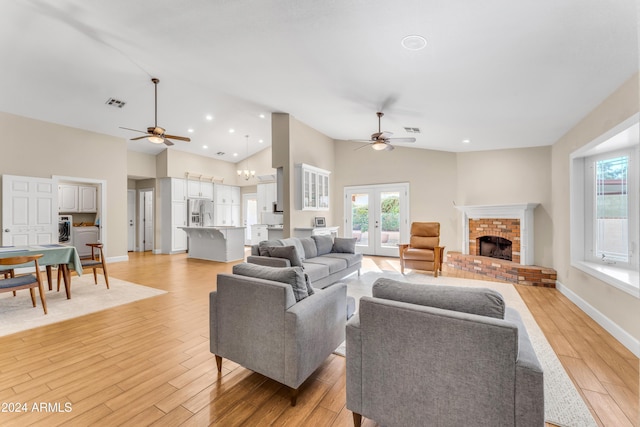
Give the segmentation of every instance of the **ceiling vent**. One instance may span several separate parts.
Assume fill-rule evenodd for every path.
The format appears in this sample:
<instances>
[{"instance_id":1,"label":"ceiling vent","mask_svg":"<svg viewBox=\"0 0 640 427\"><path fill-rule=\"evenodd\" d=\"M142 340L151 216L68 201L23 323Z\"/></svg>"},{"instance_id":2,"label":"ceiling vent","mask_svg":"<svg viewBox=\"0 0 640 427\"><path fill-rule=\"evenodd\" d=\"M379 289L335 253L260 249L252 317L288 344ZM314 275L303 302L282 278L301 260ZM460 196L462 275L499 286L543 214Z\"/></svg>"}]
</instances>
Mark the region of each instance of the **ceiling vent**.
<instances>
[{"instance_id":1,"label":"ceiling vent","mask_svg":"<svg viewBox=\"0 0 640 427\"><path fill-rule=\"evenodd\" d=\"M220 151L216 153L216 155L221 156L225 155L225 152Z\"/></svg>"},{"instance_id":2,"label":"ceiling vent","mask_svg":"<svg viewBox=\"0 0 640 427\"><path fill-rule=\"evenodd\" d=\"M417 134L421 133L420 129L416 127L404 127L405 131L408 133Z\"/></svg>"},{"instance_id":3,"label":"ceiling vent","mask_svg":"<svg viewBox=\"0 0 640 427\"><path fill-rule=\"evenodd\" d=\"M109 98L106 102L107 105L110 105L118 108L122 108L125 106L126 102L112 98Z\"/></svg>"}]
</instances>

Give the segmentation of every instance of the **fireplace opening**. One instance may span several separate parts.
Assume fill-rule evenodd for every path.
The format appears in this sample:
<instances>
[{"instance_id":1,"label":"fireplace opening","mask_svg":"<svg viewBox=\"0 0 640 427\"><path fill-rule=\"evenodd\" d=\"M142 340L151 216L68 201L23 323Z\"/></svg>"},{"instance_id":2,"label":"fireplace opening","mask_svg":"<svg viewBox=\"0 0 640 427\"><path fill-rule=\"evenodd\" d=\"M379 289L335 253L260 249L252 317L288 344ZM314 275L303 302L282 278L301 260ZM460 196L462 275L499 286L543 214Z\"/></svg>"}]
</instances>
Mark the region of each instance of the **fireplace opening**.
<instances>
[{"instance_id":1,"label":"fireplace opening","mask_svg":"<svg viewBox=\"0 0 640 427\"><path fill-rule=\"evenodd\" d=\"M479 246L479 256L485 256L499 259L512 261L512 243L510 240L496 236L483 236L478 238Z\"/></svg>"}]
</instances>

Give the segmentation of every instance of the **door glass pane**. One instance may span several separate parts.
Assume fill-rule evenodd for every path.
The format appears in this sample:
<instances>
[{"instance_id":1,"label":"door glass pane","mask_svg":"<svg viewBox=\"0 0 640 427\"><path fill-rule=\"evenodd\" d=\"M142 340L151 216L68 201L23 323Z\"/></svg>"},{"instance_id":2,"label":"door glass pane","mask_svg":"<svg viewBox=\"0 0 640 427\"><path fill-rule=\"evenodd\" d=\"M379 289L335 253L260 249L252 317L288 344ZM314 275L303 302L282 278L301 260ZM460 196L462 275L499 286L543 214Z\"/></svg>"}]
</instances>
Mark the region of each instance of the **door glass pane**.
<instances>
[{"instance_id":1,"label":"door glass pane","mask_svg":"<svg viewBox=\"0 0 640 427\"><path fill-rule=\"evenodd\" d=\"M604 261L611 260L629 262L628 239L629 234L628 225L629 210L628 205L628 156L619 157L596 162L596 243L596 256Z\"/></svg>"},{"instance_id":2,"label":"door glass pane","mask_svg":"<svg viewBox=\"0 0 640 427\"><path fill-rule=\"evenodd\" d=\"M351 194L351 207L352 205L351 213L352 237L356 237L356 245L368 246L369 242L369 194L365 193Z\"/></svg>"},{"instance_id":3,"label":"door glass pane","mask_svg":"<svg viewBox=\"0 0 640 427\"><path fill-rule=\"evenodd\" d=\"M392 192L380 192L381 229L380 242L382 247L396 247L400 242L400 232L399 228L400 224L400 194L397 190Z\"/></svg>"}]
</instances>

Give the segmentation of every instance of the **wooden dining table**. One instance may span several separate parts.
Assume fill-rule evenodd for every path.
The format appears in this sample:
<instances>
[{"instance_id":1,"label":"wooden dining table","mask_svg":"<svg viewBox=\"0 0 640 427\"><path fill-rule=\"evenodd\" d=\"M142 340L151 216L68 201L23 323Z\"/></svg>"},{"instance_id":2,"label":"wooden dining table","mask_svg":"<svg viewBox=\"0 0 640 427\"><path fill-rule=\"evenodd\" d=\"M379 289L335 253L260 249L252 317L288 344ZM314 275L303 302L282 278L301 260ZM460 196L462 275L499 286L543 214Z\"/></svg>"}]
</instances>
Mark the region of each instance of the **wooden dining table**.
<instances>
[{"instance_id":1,"label":"wooden dining table","mask_svg":"<svg viewBox=\"0 0 640 427\"><path fill-rule=\"evenodd\" d=\"M49 290L52 290L52 267L57 266L61 269L64 282L67 299L71 299L71 289L70 285L71 281L70 274L70 270L74 270L80 277L82 274L82 265L75 246L56 244L46 244L44 245L14 246L0 246L0 258L4 258L40 254L44 255L38 260L38 264L46 268ZM28 268L33 268L32 264L26 264L8 267L0 268L0 274L3 270L16 269L23 267Z\"/></svg>"}]
</instances>

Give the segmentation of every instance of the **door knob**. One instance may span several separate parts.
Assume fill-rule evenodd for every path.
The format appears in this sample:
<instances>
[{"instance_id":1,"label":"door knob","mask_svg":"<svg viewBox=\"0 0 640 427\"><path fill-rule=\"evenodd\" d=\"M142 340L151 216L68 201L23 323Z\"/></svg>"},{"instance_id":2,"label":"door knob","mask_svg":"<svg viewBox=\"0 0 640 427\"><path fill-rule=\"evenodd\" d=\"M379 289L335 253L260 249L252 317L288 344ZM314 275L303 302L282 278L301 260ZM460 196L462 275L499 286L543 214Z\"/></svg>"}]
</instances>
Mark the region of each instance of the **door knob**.
<instances>
[{"instance_id":1,"label":"door knob","mask_svg":"<svg viewBox=\"0 0 640 427\"><path fill-rule=\"evenodd\" d=\"M6 229L3 231L7 232L10 232L10 229Z\"/></svg>"}]
</instances>

